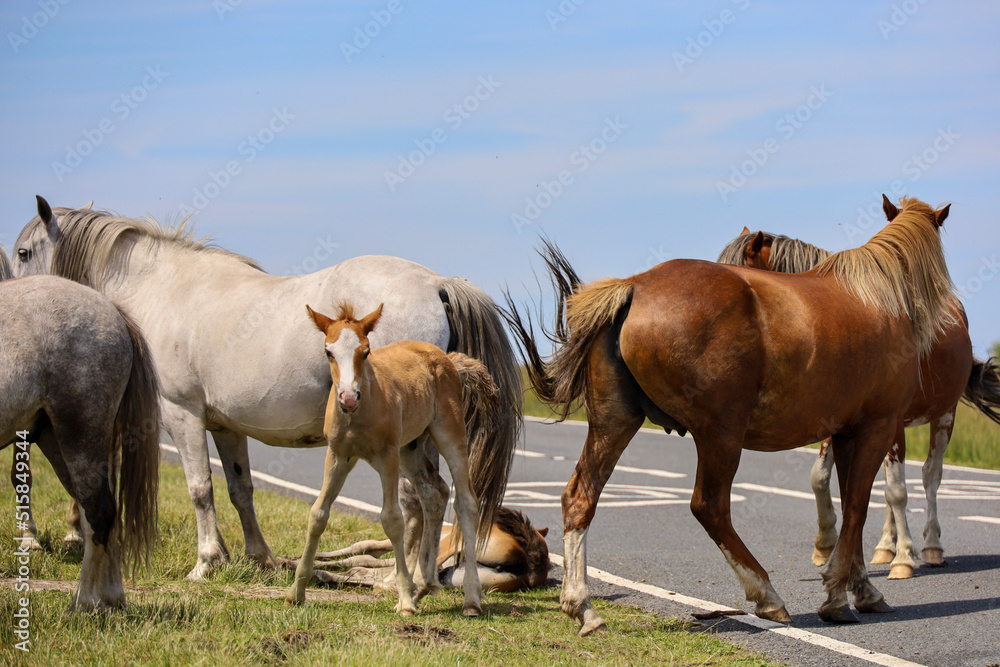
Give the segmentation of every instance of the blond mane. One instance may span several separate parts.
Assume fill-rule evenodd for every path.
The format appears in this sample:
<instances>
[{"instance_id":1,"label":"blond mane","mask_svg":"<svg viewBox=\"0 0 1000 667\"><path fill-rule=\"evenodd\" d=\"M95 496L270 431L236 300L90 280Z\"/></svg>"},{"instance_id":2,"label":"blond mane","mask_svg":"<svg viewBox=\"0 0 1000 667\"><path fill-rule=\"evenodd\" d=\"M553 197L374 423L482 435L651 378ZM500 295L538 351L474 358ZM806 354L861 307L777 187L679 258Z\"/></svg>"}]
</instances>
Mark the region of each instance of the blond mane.
<instances>
[{"instance_id":1,"label":"blond mane","mask_svg":"<svg viewBox=\"0 0 1000 667\"><path fill-rule=\"evenodd\" d=\"M231 257L258 270L264 271L254 260L218 247L212 246L207 238L197 239L189 228L187 218L176 226L166 227L149 218L136 219L114 215L106 211L95 211L88 209L69 209L60 207L53 210L59 221L59 236L54 245L51 273L97 288L107 268L115 245L125 234L132 233L152 239L173 244L193 251L219 254ZM35 225L42 224L39 218Z\"/></svg>"},{"instance_id":2,"label":"blond mane","mask_svg":"<svg viewBox=\"0 0 1000 667\"><path fill-rule=\"evenodd\" d=\"M833 275L841 286L867 304L894 318L906 317L911 321L918 353L922 358L928 353L939 331L955 323L949 304L955 299L954 288L944 258L936 212L924 202L913 198L902 198L899 214L864 246L834 254L816 266L818 276Z\"/></svg>"}]
</instances>

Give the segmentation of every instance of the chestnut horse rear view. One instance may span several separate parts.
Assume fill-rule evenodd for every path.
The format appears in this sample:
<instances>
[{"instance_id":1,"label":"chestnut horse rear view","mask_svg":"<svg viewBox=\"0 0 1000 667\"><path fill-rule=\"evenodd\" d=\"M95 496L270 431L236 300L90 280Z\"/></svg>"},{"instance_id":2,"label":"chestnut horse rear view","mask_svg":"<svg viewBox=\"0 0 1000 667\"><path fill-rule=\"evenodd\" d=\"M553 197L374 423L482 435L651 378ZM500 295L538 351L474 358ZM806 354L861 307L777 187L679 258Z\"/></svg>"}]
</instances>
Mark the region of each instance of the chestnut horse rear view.
<instances>
[{"instance_id":1,"label":"chestnut horse rear view","mask_svg":"<svg viewBox=\"0 0 1000 667\"><path fill-rule=\"evenodd\" d=\"M949 208L936 211L916 199L903 199L900 214L864 246L833 255L808 274L788 275L694 260L673 260L626 279L606 279L582 286L560 251L549 243L544 253L561 295L554 338L561 344L547 364L541 361L528 328L514 309L509 317L525 348L533 386L543 399L566 409L572 400L585 397L589 430L582 454L562 496L565 570L561 608L580 623L583 635L605 626L591 605L586 579L585 539L602 490L624 448L647 418L668 430L691 431L699 457L691 509L735 571L758 616L785 623L792 620L764 570L734 530L730 513L730 492L742 450L783 451L832 436L841 482L844 518L840 536L822 576L828 596L818 613L827 622L858 622L848 603L848 590L860 612L885 612L893 610L869 581L862 552L861 536L873 480L916 388L920 358L926 355L936 332L952 320L947 304L953 292L938 233Z\"/></svg>"},{"instance_id":2,"label":"chestnut horse rear view","mask_svg":"<svg viewBox=\"0 0 1000 667\"><path fill-rule=\"evenodd\" d=\"M306 547L296 569L295 579L285 598L289 604L302 604L307 583L312 578L318 543L326 524L330 508L359 457L369 462L380 475L383 496L380 520L396 554L406 556L395 558L396 586L399 596L398 613L414 615L418 599L440 588L436 560L449 489L421 445L428 436L450 469L456 492L456 510L463 535L477 536L479 525L469 472L463 397L476 403L481 415L495 414L498 391L483 363L459 353L447 354L431 343L403 341L372 350L368 338L382 314L382 305L368 315L357 320L349 306L342 306L335 320L306 308L324 337L333 383L326 411L325 430L328 446L323 486L309 516ZM404 519L399 505L398 486L400 469L416 490L422 514L415 517L423 526L403 549ZM482 587L474 567L462 583L465 594L463 613L468 616L480 615ZM471 563L476 561L475 540L465 542L465 559Z\"/></svg>"}]
</instances>

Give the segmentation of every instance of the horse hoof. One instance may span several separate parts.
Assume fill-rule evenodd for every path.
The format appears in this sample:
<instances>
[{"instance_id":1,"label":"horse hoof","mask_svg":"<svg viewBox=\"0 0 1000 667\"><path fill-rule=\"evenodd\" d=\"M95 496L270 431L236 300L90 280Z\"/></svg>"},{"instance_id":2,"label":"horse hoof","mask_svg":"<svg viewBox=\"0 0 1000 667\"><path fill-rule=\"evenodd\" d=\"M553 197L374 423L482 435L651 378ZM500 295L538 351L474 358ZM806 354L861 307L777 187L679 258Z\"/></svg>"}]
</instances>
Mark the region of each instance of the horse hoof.
<instances>
[{"instance_id":1,"label":"horse hoof","mask_svg":"<svg viewBox=\"0 0 1000 667\"><path fill-rule=\"evenodd\" d=\"M926 564L931 566L938 567L946 565L946 561L943 557L943 550L939 548L924 548L921 553L921 560Z\"/></svg>"},{"instance_id":2,"label":"horse hoof","mask_svg":"<svg viewBox=\"0 0 1000 667\"><path fill-rule=\"evenodd\" d=\"M42 550L42 547L38 540L34 538L22 540L22 544L26 545L26 549L33 551L38 551Z\"/></svg>"},{"instance_id":3,"label":"horse hoof","mask_svg":"<svg viewBox=\"0 0 1000 667\"><path fill-rule=\"evenodd\" d=\"M889 574L887 578L891 580L912 578L913 574L913 567L909 564L898 563L891 566Z\"/></svg>"},{"instance_id":4,"label":"horse hoof","mask_svg":"<svg viewBox=\"0 0 1000 667\"><path fill-rule=\"evenodd\" d=\"M602 619L598 619L595 621L591 621L583 624L578 632L578 636L583 637L596 633L608 632L608 629L605 623Z\"/></svg>"},{"instance_id":5,"label":"horse hoof","mask_svg":"<svg viewBox=\"0 0 1000 667\"><path fill-rule=\"evenodd\" d=\"M303 599L299 599L295 591L290 591L286 593L284 600L285 606L301 606L305 600L303 595Z\"/></svg>"},{"instance_id":6,"label":"horse hoof","mask_svg":"<svg viewBox=\"0 0 1000 667\"><path fill-rule=\"evenodd\" d=\"M829 556L832 551L832 548L823 548L815 547L812 557L812 562L817 566L821 566L825 565Z\"/></svg>"},{"instance_id":7,"label":"horse hoof","mask_svg":"<svg viewBox=\"0 0 1000 667\"><path fill-rule=\"evenodd\" d=\"M856 605L857 610L862 613L892 613L896 610L882 599L876 602L863 605Z\"/></svg>"},{"instance_id":8,"label":"horse hoof","mask_svg":"<svg viewBox=\"0 0 1000 667\"><path fill-rule=\"evenodd\" d=\"M860 617L846 604L838 607L826 608L820 608L819 615L822 621L829 623L844 624L860 623Z\"/></svg>"},{"instance_id":9,"label":"horse hoof","mask_svg":"<svg viewBox=\"0 0 1000 667\"><path fill-rule=\"evenodd\" d=\"M778 623L788 624L792 624L792 619L788 613L784 606L766 610L758 608L755 613L758 617Z\"/></svg>"},{"instance_id":10,"label":"horse hoof","mask_svg":"<svg viewBox=\"0 0 1000 667\"><path fill-rule=\"evenodd\" d=\"M876 548L870 564L884 564L891 563L895 556L895 552L892 550L884 548Z\"/></svg>"},{"instance_id":11,"label":"horse hoof","mask_svg":"<svg viewBox=\"0 0 1000 667\"><path fill-rule=\"evenodd\" d=\"M462 612L464 617L476 617L480 616L482 612L480 607L475 605L465 605Z\"/></svg>"}]
</instances>

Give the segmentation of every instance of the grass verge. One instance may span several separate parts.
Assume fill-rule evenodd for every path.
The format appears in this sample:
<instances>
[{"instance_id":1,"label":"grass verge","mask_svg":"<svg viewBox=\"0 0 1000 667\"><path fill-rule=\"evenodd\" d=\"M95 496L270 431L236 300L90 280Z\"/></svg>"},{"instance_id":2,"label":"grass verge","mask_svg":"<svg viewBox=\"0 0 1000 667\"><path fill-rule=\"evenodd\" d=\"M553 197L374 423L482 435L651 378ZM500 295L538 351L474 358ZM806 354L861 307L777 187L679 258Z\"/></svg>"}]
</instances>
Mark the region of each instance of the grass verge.
<instances>
[{"instance_id":1,"label":"grass verge","mask_svg":"<svg viewBox=\"0 0 1000 667\"><path fill-rule=\"evenodd\" d=\"M622 665L643 664L688 665L694 664L771 665L765 658L691 629L689 624L594 600L612 632L588 638L577 638L575 625L559 611L559 588L485 596L484 617L469 620L461 616L461 591L444 591L421 602L418 616L405 620L394 613L395 596L358 589L311 589L306 606L286 609L282 594L291 581L290 571L264 572L241 557L218 569L207 584L184 582L196 551L194 516L180 467L164 463L161 471L159 537L152 564L127 585L128 608L120 613L66 615L71 591L79 577L82 553L62 546L68 497L38 449L32 451L35 477L33 504L44 550L31 554L30 571L36 586L30 594L31 654L15 650L11 620L19 597L8 580L0 588L0 658L5 664L266 665L371 665L375 664L450 665L462 663L509 666L591 664ZM276 554L298 556L303 545L308 504L260 490L255 495L259 521ZM13 491L6 479L14 448L0 452L0 466L4 479L0 516L0 578L16 578ZM319 549L330 550L382 534L376 523L353 515L334 513ZM236 513L227 501L224 481L216 479L215 495L224 538L234 552L244 544ZM42 579L54 582L41 591Z\"/></svg>"}]
</instances>

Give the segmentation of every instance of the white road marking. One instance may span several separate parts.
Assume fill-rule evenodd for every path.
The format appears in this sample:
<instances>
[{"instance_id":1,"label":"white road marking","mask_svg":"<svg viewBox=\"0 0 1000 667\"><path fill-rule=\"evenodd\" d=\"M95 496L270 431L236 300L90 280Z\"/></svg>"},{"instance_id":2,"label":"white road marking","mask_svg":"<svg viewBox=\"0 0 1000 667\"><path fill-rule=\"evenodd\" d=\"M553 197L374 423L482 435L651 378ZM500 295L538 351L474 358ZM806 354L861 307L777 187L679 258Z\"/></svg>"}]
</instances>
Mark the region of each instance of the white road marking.
<instances>
[{"instance_id":1,"label":"white road marking","mask_svg":"<svg viewBox=\"0 0 1000 667\"><path fill-rule=\"evenodd\" d=\"M734 621L818 646L845 655L888 667L924 667L919 664L889 655L879 653L811 632L770 621L751 615L729 616ZM733 609L730 607L684 595L648 584L636 582L618 576L588 565L587 572L588 576L605 582L641 593L706 611L723 611ZM552 563L562 567L563 559L560 555L549 552Z\"/></svg>"},{"instance_id":2,"label":"white road marking","mask_svg":"<svg viewBox=\"0 0 1000 667\"><path fill-rule=\"evenodd\" d=\"M878 653L820 635L747 615L730 617L738 622L796 639L846 655L889 667L923 667L922 665L887 655ZM642 593L707 611L726 610L730 607L673 592L657 587L629 580L593 567L588 567L588 576ZM318 498L319 490L250 469L251 477L275 486ZM381 508L362 501L341 496L335 501L346 506L375 514L379 513ZM563 567L563 558L558 554L550 553L550 560L557 566ZM161 442L160 448L176 455L180 454L176 447ZM222 469L221 460L210 456L210 464ZM691 490L680 490L689 493Z\"/></svg>"},{"instance_id":3,"label":"white road marking","mask_svg":"<svg viewBox=\"0 0 1000 667\"><path fill-rule=\"evenodd\" d=\"M752 483L734 483L732 488L738 488L743 490L759 492L782 496L814 501L815 497L813 493L793 490L770 486L760 485ZM875 508L885 508L886 504L871 501L868 507ZM832 497L832 501L839 504L841 501L839 497Z\"/></svg>"},{"instance_id":4,"label":"white road marking","mask_svg":"<svg viewBox=\"0 0 1000 667\"><path fill-rule=\"evenodd\" d=\"M1000 518L974 515L970 516L961 516L957 518L968 521L973 521L997 525L1000 525Z\"/></svg>"},{"instance_id":5,"label":"white road marking","mask_svg":"<svg viewBox=\"0 0 1000 667\"><path fill-rule=\"evenodd\" d=\"M521 456L527 458L545 458L548 456L544 453L523 449L515 449L515 456Z\"/></svg>"}]
</instances>

